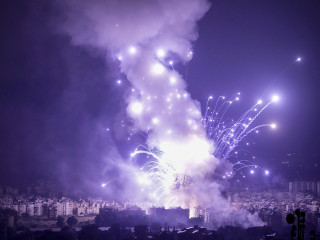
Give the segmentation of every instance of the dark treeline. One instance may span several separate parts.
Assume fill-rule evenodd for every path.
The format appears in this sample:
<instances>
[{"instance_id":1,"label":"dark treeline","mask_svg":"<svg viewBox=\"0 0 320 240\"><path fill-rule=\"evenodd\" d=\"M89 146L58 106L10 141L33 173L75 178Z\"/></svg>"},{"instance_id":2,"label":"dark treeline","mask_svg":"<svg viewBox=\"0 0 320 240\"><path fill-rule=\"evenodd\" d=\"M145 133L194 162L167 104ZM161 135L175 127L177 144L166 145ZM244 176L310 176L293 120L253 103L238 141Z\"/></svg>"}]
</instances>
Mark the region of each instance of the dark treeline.
<instances>
[{"instance_id":1,"label":"dark treeline","mask_svg":"<svg viewBox=\"0 0 320 240\"><path fill-rule=\"evenodd\" d=\"M216 230L209 230L198 225L190 226L193 223L202 220L194 221L187 222L188 227L170 225L170 222L162 223L154 221L155 219L149 218L142 210L126 211L120 211L113 209L102 209L100 213L96 217L93 224L82 225L82 228L77 227L77 219L73 216L66 219L59 217L56 222L57 230L50 229L34 231L23 226L19 225L19 215L13 210L3 208L0 212L0 240L49 240L53 239L72 240L126 240L137 239L146 240L150 239L161 240L243 240L272 239L276 240L285 239L289 239L290 233L290 228L289 226L282 231L275 231L270 227L266 226L260 227L253 227L245 229L241 227L233 226L227 226L221 227ZM309 239L310 235L305 238Z\"/></svg>"},{"instance_id":2,"label":"dark treeline","mask_svg":"<svg viewBox=\"0 0 320 240\"><path fill-rule=\"evenodd\" d=\"M71 240L108 240L110 239L115 240L140 239L145 240L149 239L162 240L245 240L268 239L281 239L283 238L278 238L270 234L271 230L269 227L261 227L249 228L244 230L239 227L233 227L229 226L221 228L216 231L206 230L208 229L196 226L179 230L180 231L175 230L169 231L165 230L156 232L151 232L149 227L145 225L136 225L133 232L129 228L120 227L120 225L112 225L107 231L100 230L96 224L91 224L83 227L79 232L69 227L65 226L58 232L48 230L42 231L33 231L27 230L20 233L16 233L11 228L7 233L5 240L54 240L58 239Z\"/></svg>"}]
</instances>

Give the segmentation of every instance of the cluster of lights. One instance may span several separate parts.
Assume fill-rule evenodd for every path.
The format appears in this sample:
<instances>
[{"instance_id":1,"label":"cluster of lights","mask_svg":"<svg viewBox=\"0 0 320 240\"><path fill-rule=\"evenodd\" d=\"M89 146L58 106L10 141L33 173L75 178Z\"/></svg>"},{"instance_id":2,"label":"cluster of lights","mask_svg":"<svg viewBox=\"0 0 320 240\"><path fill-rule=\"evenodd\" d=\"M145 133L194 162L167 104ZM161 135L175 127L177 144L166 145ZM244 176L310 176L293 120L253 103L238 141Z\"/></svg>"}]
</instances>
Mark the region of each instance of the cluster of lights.
<instances>
[{"instance_id":1,"label":"cluster of lights","mask_svg":"<svg viewBox=\"0 0 320 240\"><path fill-rule=\"evenodd\" d=\"M275 123L259 125L251 128L250 127L255 120L271 103L275 103L280 100L279 96L273 95L270 100L264 106L262 100L257 101L255 105L242 115L240 119L236 121L232 120L226 121L221 121L228 109L228 104L230 104L234 101L238 101L239 97L237 96L231 100L225 100L225 96L221 96L213 103L213 97L209 96L206 109L206 113L202 121L207 131L208 138L212 139L215 144L215 150L214 154L217 158L228 160L231 156L235 156L239 153L236 150L239 144L252 132L259 133L259 128L266 127L268 126L273 129L277 127ZM250 167L246 163L242 162L234 165L234 169L236 172L244 167ZM264 170L264 175L269 175L269 170ZM230 177L230 174L226 173L223 177L224 178ZM249 173L254 174L255 170L251 169ZM249 142L244 143L249 146ZM258 105L262 105L259 108Z\"/></svg>"},{"instance_id":2,"label":"cluster of lights","mask_svg":"<svg viewBox=\"0 0 320 240\"><path fill-rule=\"evenodd\" d=\"M276 95L272 96L271 101L262 107L256 106L264 104L261 99L249 111L244 114L245 117L237 121L231 121L231 124L227 122L221 121L224 116L225 110L227 110L229 105L235 101L239 101L240 92L238 92L236 97L235 97L230 101L225 101L225 96L221 96L217 99L224 102L220 105L216 104L217 110L216 112L214 107L206 107L208 113L203 119L204 124L207 131L208 136L216 145L217 152L213 153L219 158L223 160L228 159L231 153L237 154L239 153L233 151L238 145L251 131L259 133L258 128L266 126L270 126L273 130L277 127L275 123L260 125L250 130L250 125L271 102L278 102L280 98ZM168 64L171 65L173 70L173 61L171 60L167 62L167 54L165 50L160 48L155 51L156 61L155 63L151 65L151 73L154 75L162 75L169 72L167 68ZM134 115L139 115L149 107L141 101L136 101L129 104L129 109ZM175 98L179 99L182 97L187 98L189 94L181 92L173 92L163 98L168 102L168 109L171 110L173 106L173 102ZM153 161L153 164L158 164L165 159L166 161L166 151L163 152L164 156L159 157L159 156L147 151L137 151L131 154L132 158L138 153L145 153L154 158L159 161ZM179 167L179 163L173 162L181 158L181 153L175 150L174 154L167 163L175 165L175 171L180 167L183 169L183 162ZM150 176L143 173L136 178L141 185L151 185ZM193 119L188 119L187 122L191 129L197 130L199 127ZM128 53L131 55L135 55L139 53L137 48L131 45L128 49ZM175 85L180 77L170 76L168 78L170 85ZM153 125L161 124L159 115L150 118ZM222 178L229 178L233 176L234 172L227 172ZM153 97L155 100L157 96L144 96L147 100L152 101ZM173 131L171 129L167 129L164 133L171 135ZM188 58L192 57L193 53L191 50L187 55ZM151 194L154 198L158 198L156 191ZM168 152L172 151L171 149L176 147L176 145L171 145ZM191 109L190 114L200 114ZM270 174L268 170L264 170L265 176ZM255 170L250 168L250 174L254 174ZM209 96L208 102L212 100L213 96ZM302 58L297 58L295 61L300 62ZM118 59L122 61L122 57L119 54ZM153 169L159 168L159 165L155 165ZM121 84L121 80L117 80L117 84ZM166 181L171 182L170 176ZM133 93L136 89L131 89ZM102 187L106 186L105 182ZM144 94L141 91L141 96ZM258 112L254 114L250 113ZM248 141L246 144L249 145ZM181 172L183 175L183 170Z\"/></svg>"},{"instance_id":3,"label":"cluster of lights","mask_svg":"<svg viewBox=\"0 0 320 240\"><path fill-rule=\"evenodd\" d=\"M151 73L159 75L164 73L166 68L160 63L161 61L163 64L163 60L166 58L167 54L166 50L165 50L162 48L158 48L155 52L155 54L159 62L156 63L151 67ZM132 45L127 48L127 53L132 56L136 55L138 53L138 49L137 47ZM120 61L124 60L123 59L122 55L118 54L116 58ZM173 70L173 60L169 60L168 63L172 68ZM191 52L190 50L187 55L188 58L190 58L193 54L192 50Z\"/></svg>"}]
</instances>

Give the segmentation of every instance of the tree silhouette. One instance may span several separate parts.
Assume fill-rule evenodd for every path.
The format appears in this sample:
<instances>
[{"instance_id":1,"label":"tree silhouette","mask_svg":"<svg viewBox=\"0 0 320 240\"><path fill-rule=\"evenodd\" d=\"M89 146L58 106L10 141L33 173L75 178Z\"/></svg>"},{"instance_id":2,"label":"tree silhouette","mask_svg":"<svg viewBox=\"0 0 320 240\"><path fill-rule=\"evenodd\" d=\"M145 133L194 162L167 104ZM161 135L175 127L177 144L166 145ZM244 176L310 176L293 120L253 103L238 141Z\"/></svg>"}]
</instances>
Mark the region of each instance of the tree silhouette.
<instances>
[{"instance_id":1,"label":"tree silhouette","mask_svg":"<svg viewBox=\"0 0 320 240\"><path fill-rule=\"evenodd\" d=\"M83 227L79 233L78 238L78 240L95 240L99 239L99 234L100 236L101 232L96 224L91 224Z\"/></svg>"},{"instance_id":2,"label":"tree silhouette","mask_svg":"<svg viewBox=\"0 0 320 240\"><path fill-rule=\"evenodd\" d=\"M67 219L67 223L69 227L74 227L78 222L78 220L73 216L72 216Z\"/></svg>"},{"instance_id":3,"label":"tree silhouette","mask_svg":"<svg viewBox=\"0 0 320 240\"><path fill-rule=\"evenodd\" d=\"M56 225L61 228L65 226L65 221L64 223L65 219L63 217L59 216L57 220Z\"/></svg>"},{"instance_id":4,"label":"tree silhouette","mask_svg":"<svg viewBox=\"0 0 320 240\"><path fill-rule=\"evenodd\" d=\"M134 231L136 236L139 237L145 237L147 235L148 231L148 227L145 225L138 225L134 227Z\"/></svg>"}]
</instances>

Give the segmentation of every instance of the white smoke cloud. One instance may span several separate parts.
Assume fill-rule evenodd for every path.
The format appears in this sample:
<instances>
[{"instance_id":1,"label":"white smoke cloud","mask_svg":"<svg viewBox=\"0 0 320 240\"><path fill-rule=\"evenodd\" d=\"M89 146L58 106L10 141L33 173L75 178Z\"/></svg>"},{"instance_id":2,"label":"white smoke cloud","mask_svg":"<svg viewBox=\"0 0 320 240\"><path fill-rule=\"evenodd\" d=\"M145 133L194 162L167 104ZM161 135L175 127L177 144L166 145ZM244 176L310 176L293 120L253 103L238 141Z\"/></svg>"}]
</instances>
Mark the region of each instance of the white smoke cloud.
<instances>
[{"instance_id":1,"label":"white smoke cloud","mask_svg":"<svg viewBox=\"0 0 320 240\"><path fill-rule=\"evenodd\" d=\"M64 2L64 8L67 9L65 21L61 26L62 30L71 36L75 45L88 46L104 50L114 56L114 60L119 62L121 72L126 75L132 86L132 91L127 100L127 112L134 124L133 128L138 131L148 132L147 144L150 149L155 148L161 150L162 154L159 165L166 168L170 164L170 171L161 176L162 189L155 192L161 194L162 198L155 197L154 201L159 201L167 206L177 206L190 207L198 205L214 208L220 216L221 222L230 224L231 216L238 215L240 224L249 226L259 221L257 217L241 213L237 214L231 208L227 200L222 197L219 183L211 183L209 175L214 173L216 166L220 164L219 160L213 157L214 146L206 137L205 131L201 123L202 118L200 104L191 98L186 89L186 83L178 72L174 70L174 62L179 61L184 63L192 59L192 43L198 38L196 22L208 11L210 4L205 0L97 0L91 1L81 0ZM191 179L187 184L185 178ZM178 183L179 187L172 187Z\"/></svg>"}]
</instances>

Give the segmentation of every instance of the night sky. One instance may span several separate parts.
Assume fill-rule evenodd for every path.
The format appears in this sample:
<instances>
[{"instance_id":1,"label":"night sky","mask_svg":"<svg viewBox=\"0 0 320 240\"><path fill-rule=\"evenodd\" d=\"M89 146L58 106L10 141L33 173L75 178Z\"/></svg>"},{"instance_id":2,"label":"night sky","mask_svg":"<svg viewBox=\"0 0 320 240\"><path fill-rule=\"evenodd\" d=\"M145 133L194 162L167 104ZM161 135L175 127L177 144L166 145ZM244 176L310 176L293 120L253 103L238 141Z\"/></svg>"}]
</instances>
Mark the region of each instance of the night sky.
<instances>
[{"instance_id":1,"label":"night sky","mask_svg":"<svg viewBox=\"0 0 320 240\"><path fill-rule=\"evenodd\" d=\"M80 185L84 188L92 188L93 182L98 184L109 175L115 174L113 166L118 158L126 158L128 151L134 147L126 142L124 133L105 130L118 125L121 120L125 118L125 99L128 89L125 83L119 87L116 83L117 79L126 77L119 74L117 63L110 61L103 52L93 48L73 45L69 36L58 31L57 25L62 16L61 8L47 1L0 1L0 77L1 81L0 94L0 143L0 184L16 183L42 179L59 182L64 185ZM262 115L262 122L276 122L278 126L276 131L264 130L263 134L249 138L251 142L257 143L248 147L258 157L266 160L275 156L280 158L290 152L296 152L306 156L305 161L314 153L319 153L320 135L318 124L320 113L319 103L320 75L320 1L238 1L220 0L213 1L210 9L199 23L199 38L194 44L194 57L187 67L181 67L181 73L187 76L188 89L192 96L204 105L208 96L230 96L239 91L241 92L241 99L231 111L231 115L238 116L262 97L267 100L276 92L282 100ZM301 57L303 61L295 64L296 57Z\"/></svg>"}]
</instances>

